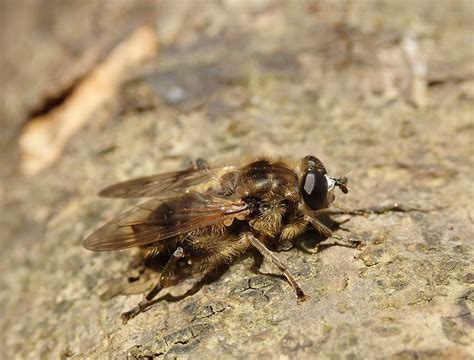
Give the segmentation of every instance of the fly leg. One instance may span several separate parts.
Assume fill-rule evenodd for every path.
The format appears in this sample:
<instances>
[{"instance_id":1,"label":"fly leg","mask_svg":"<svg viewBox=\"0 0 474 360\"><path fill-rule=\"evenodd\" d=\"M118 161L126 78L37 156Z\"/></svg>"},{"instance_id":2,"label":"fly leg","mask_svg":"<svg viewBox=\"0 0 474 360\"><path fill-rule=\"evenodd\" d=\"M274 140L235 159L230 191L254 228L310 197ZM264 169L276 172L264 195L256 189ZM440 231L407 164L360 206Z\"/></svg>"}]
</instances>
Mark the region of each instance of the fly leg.
<instances>
[{"instance_id":1,"label":"fly leg","mask_svg":"<svg viewBox=\"0 0 474 360\"><path fill-rule=\"evenodd\" d=\"M365 246L365 242L361 240L357 240L349 238L332 235L333 240L334 238L333 244L336 245L344 247L355 248L358 250L360 250Z\"/></svg>"},{"instance_id":2,"label":"fly leg","mask_svg":"<svg viewBox=\"0 0 474 360\"><path fill-rule=\"evenodd\" d=\"M124 324L137 315L149 306L158 293L165 287L168 280L172 274L174 267L178 260L185 256L184 248L178 247L174 252L171 257L168 261L163 270L160 276L159 282L145 295L143 300L138 303L138 305L131 309L131 310L121 314L121 318Z\"/></svg>"},{"instance_id":3,"label":"fly leg","mask_svg":"<svg viewBox=\"0 0 474 360\"><path fill-rule=\"evenodd\" d=\"M246 234L244 235L251 244L263 255L265 259L269 261L277 267L281 271L293 288L295 292L298 299L298 304L302 303L310 298L309 296L305 294L297 282L294 277L284 263L272 252L259 240L251 234Z\"/></svg>"},{"instance_id":4,"label":"fly leg","mask_svg":"<svg viewBox=\"0 0 474 360\"><path fill-rule=\"evenodd\" d=\"M307 222L311 224L315 230L316 230L323 236L327 238L331 237L332 235L332 231L324 224L315 217L313 217L306 215L304 218Z\"/></svg>"},{"instance_id":5,"label":"fly leg","mask_svg":"<svg viewBox=\"0 0 474 360\"><path fill-rule=\"evenodd\" d=\"M193 159L190 164L190 168L196 170L203 170L208 168L209 166L208 162L205 160L201 158L195 158L197 159Z\"/></svg>"},{"instance_id":6,"label":"fly leg","mask_svg":"<svg viewBox=\"0 0 474 360\"><path fill-rule=\"evenodd\" d=\"M307 218L313 227L320 232L323 236L327 237L326 241L331 238L335 240L332 242L336 245L347 247L360 249L364 246L364 242L360 240L356 240L339 236L332 233L332 232L328 227L318 220L314 218L308 216Z\"/></svg>"}]
</instances>

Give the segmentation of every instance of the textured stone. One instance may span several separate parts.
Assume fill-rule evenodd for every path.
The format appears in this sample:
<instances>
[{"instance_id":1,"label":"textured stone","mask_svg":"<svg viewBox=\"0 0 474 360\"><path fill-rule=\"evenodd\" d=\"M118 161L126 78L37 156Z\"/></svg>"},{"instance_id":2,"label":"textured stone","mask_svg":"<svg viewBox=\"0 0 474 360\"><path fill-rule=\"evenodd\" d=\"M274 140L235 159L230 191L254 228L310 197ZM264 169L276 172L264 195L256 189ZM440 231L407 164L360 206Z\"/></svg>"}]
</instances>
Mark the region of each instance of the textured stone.
<instances>
[{"instance_id":1,"label":"textured stone","mask_svg":"<svg viewBox=\"0 0 474 360\"><path fill-rule=\"evenodd\" d=\"M73 138L60 162L31 180L12 174L2 182L1 251L2 358L148 359L153 358L247 358L374 358L415 359L469 358L474 352L472 302L474 226L472 146L474 135L472 104L474 99L472 34L473 8L471 1L448 1L442 6L434 6L432 1L258 1L161 1L154 23L163 44L159 59L131 77L115 107L97 114L96 122ZM338 195L338 202L355 209L396 203L418 209L348 217L338 234L366 241L362 250L333 246L321 247L319 252L296 247L278 254L295 273L312 300L298 306L290 286L267 264L259 275L252 272L253 257L240 260L217 279L206 283L192 295L182 297L200 278L192 277L168 290L171 295L123 326L117 318L141 299L141 294L100 298L117 281L119 292L138 293L159 275L151 269L139 275L128 275L131 253L92 253L81 247L81 241L93 227L125 210L132 202L97 198L97 190L118 180L184 167L193 158L213 159L246 154L319 155L332 175L349 174L351 188L348 196ZM414 104L410 96L410 71L400 43L409 32L417 41L421 61L426 65L426 105ZM23 113L32 95L25 99L3 113ZM49 70L39 61L27 80L44 79L33 75ZM5 167L15 165L14 151L6 151ZM73 18L65 5L60 16ZM56 42L57 33L42 42ZM19 66L30 59L18 59ZM29 86L23 81L16 89Z\"/></svg>"}]
</instances>

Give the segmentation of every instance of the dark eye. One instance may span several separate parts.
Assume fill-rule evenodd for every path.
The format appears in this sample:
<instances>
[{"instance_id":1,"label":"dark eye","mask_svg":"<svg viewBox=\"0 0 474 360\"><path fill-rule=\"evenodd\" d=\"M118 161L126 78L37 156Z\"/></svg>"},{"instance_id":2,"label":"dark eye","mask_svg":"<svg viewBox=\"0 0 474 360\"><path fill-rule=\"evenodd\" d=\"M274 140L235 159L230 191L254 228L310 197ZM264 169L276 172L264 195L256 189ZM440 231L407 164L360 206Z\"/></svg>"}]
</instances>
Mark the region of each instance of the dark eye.
<instances>
[{"instance_id":1,"label":"dark eye","mask_svg":"<svg viewBox=\"0 0 474 360\"><path fill-rule=\"evenodd\" d=\"M322 173L315 171L310 170L304 174L301 184L301 189L300 189L302 197L306 205L313 210L317 210L322 208L326 203L327 194L328 190L328 185L327 181L325 177Z\"/></svg>"}]
</instances>

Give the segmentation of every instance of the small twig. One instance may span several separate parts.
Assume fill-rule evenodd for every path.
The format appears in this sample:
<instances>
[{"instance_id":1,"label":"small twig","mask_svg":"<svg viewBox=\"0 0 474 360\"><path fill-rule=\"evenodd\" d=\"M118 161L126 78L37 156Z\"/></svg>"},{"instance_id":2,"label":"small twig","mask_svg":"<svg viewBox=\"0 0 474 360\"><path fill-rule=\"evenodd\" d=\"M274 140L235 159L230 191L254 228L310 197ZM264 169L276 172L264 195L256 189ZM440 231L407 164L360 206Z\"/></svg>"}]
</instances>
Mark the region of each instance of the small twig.
<instances>
[{"instance_id":1,"label":"small twig","mask_svg":"<svg viewBox=\"0 0 474 360\"><path fill-rule=\"evenodd\" d=\"M423 108L427 102L427 65L420 55L418 42L415 36L408 32L402 39L401 46L406 58L411 76L411 81L410 85L411 89L411 99L414 105L419 108Z\"/></svg>"}]
</instances>

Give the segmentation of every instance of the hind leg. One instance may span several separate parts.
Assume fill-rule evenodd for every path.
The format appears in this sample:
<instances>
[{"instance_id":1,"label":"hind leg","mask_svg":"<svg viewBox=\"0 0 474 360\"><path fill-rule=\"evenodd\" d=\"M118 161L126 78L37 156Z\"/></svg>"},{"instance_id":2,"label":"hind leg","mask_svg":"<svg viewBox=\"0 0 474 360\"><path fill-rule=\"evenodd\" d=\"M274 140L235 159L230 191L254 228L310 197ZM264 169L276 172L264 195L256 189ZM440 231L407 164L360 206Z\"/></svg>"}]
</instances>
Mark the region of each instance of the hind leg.
<instances>
[{"instance_id":1,"label":"hind leg","mask_svg":"<svg viewBox=\"0 0 474 360\"><path fill-rule=\"evenodd\" d=\"M121 319L125 325L129 320L137 315L149 306L152 301L156 296L165 286L173 272L173 268L174 268L178 260L186 256L186 255L182 247L178 247L174 252L169 260L160 276L159 282L146 294L144 298L137 306L126 312L121 314Z\"/></svg>"}]
</instances>

